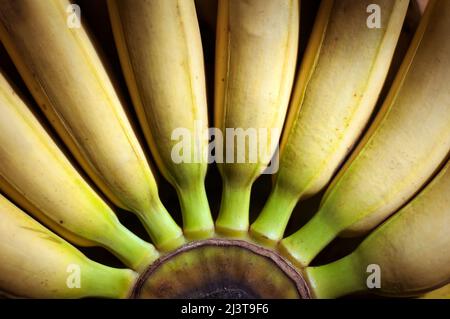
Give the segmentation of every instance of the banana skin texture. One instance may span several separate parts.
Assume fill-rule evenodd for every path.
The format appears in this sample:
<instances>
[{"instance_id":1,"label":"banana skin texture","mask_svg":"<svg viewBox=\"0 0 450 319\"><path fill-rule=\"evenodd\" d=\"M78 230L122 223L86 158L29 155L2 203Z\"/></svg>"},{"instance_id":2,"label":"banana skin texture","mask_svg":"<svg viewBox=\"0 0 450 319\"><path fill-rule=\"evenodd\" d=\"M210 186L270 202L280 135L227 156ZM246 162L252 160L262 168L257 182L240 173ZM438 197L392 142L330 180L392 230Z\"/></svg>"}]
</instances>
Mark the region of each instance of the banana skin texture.
<instances>
[{"instance_id":1,"label":"banana skin texture","mask_svg":"<svg viewBox=\"0 0 450 319\"><path fill-rule=\"evenodd\" d=\"M318 253L322 249L337 236L360 236L366 234L411 199L430 178L445 160L450 151L450 94L448 87L450 72L450 44L447 40L450 27L450 1L430 1L408 52L389 93L370 128L348 160L328 188L322 200L319 210L307 224L294 234L282 240L279 247L284 254L300 266L307 266Z\"/></svg>"},{"instance_id":2,"label":"banana skin texture","mask_svg":"<svg viewBox=\"0 0 450 319\"><path fill-rule=\"evenodd\" d=\"M203 156L208 148L208 140L206 134L208 125L205 78L202 46L195 8L194 0L172 0L132 1L110 0L108 6L115 39L122 67L136 112L157 165L161 172L177 191L183 216L183 231L188 239L208 238L213 235L214 227L204 184L207 167L207 162ZM186 142L189 147L175 154L184 156L182 163L174 159L174 151L179 143L177 130L187 130L190 141Z\"/></svg>"},{"instance_id":3,"label":"banana skin texture","mask_svg":"<svg viewBox=\"0 0 450 319\"><path fill-rule=\"evenodd\" d=\"M443 286L450 282L450 249L450 236L449 232L450 224L450 163L449 161L439 174L411 202L369 235L353 253L342 259L328 265L306 268L305 271L316 298L333 298L362 291L368 291L367 280L370 274L367 270L369 265L378 265L380 272L380 286L369 290L373 293L388 296L406 297L417 296L426 291Z\"/></svg>"},{"instance_id":4,"label":"banana skin texture","mask_svg":"<svg viewBox=\"0 0 450 319\"><path fill-rule=\"evenodd\" d=\"M67 24L68 15L66 9L71 2L63 0L37 1L23 0L25 1L0 1L0 38L33 96L42 110L77 160L95 183L114 204L137 215L143 223L156 246L162 250L167 250L181 245L184 241L181 229L175 223L159 199L156 182L146 158L125 112L120 96L116 92L113 81L108 74L109 70L96 50L95 44L84 25L79 28L70 28Z\"/></svg>"},{"instance_id":5,"label":"banana skin texture","mask_svg":"<svg viewBox=\"0 0 450 319\"><path fill-rule=\"evenodd\" d=\"M238 163L238 142L224 136L223 148L224 163L217 163L223 180L223 191L220 211L216 224L217 231L226 236L239 237L248 232L249 224L249 204L252 184L270 162L260 151L264 148L271 151L274 139L277 145L286 114L293 82L297 57L299 30L299 0L284 0L280 1L260 0L243 1L233 0L221 0L218 4L218 14L216 46L215 95L215 127L219 128L226 136L226 129L239 129L243 131L253 130L257 132L257 143L247 142L244 146L244 163ZM237 156L230 162L226 157L232 152ZM259 133L261 129L267 131L267 138L262 137ZM251 162L251 154L257 154L256 159Z\"/></svg>"},{"instance_id":6,"label":"banana skin texture","mask_svg":"<svg viewBox=\"0 0 450 319\"><path fill-rule=\"evenodd\" d=\"M137 276L133 271L126 269L118 269L105 266L90 260L74 247L44 227L6 199L3 195L0 194L0 254L2 262L0 264L0 288L4 294L14 297L29 298L71 298L94 297L123 298L128 295ZM75 271L75 266L78 272L74 275L79 275L79 281L71 278L71 274Z\"/></svg>"},{"instance_id":7,"label":"banana skin texture","mask_svg":"<svg viewBox=\"0 0 450 319\"><path fill-rule=\"evenodd\" d=\"M389 69L407 10L409 1L377 1L381 11L381 28L367 28L367 8L373 1L326 0L322 1L296 83L280 147L280 168L275 178L272 192L259 217L251 226L251 233L256 238L277 242L281 240L292 212L299 199L306 198L318 192L326 186L334 174L362 133L374 109Z\"/></svg>"},{"instance_id":8,"label":"banana skin texture","mask_svg":"<svg viewBox=\"0 0 450 319\"><path fill-rule=\"evenodd\" d=\"M157 258L159 254L152 245L142 240L127 229L121 224L112 210L81 176L58 147L5 77L0 72L0 189L16 203L39 219L49 227L65 238L82 246L102 246L108 249L122 260L128 266L134 269L141 269Z\"/></svg>"}]
</instances>

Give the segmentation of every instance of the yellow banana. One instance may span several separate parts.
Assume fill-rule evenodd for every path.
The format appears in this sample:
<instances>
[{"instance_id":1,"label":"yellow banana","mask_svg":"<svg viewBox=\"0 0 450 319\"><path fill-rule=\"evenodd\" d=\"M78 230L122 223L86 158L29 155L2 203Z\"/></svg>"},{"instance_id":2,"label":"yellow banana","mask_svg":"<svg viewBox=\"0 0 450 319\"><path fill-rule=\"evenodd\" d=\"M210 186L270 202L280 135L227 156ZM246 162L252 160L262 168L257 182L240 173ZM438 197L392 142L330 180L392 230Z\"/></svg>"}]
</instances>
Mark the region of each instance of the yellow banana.
<instances>
[{"instance_id":1,"label":"yellow banana","mask_svg":"<svg viewBox=\"0 0 450 319\"><path fill-rule=\"evenodd\" d=\"M252 184L268 164L270 160L262 149L273 150L272 146L277 143L284 121L291 92L297 56L299 29L299 0L284 0L280 1L262 0L241 1L237 0L220 0L218 6L215 87L215 126L223 132L224 136L223 150L215 150L223 153L223 163L218 163L223 180L223 190L220 212L216 224L217 231L227 235L238 236L248 231L249 205ZM240 142L233 136L226 133L227 129L235 130ZM239 144L242 140L246 145L239 150ZM239 153L244 153L244 160L238 159ZM260 134L261 130L266 130L266 134Z\"/></svg>"},{"instance_id":2,"label":"yellow banana","mask_svg":"<svg viewBox=\"0 0 450 319\"><path fill-rule=\"evenodd\" d=\"M131 1L111 0L108 4L115 40L125 77L143 130L156 162L163 175L175 188L179 197L182 211L185 236L192 238L211 237L214 227L204 185L207 163L202 155L207 148L208 141L205 136L208 124L207 113L205 80L201 39L193 0L171 0ZM177 153L178 138L178 132L187 132L184 142L188 146ZM181 153L182 159L173 158Z\"/></svg>"},{"instance_id":3,"label":"yellow banana","mask_svg":"<svg viewBox=\"0 0 450 319\"><path fill-rule=\"evenodd\" d=\"M0 265L0 290L9 296L33 298L71 298L94 297L123 298L128 296L138 275L130 270L113 268L105 266L88 259L74 247L41 225L11 203L0 194L0 256L2 261Z\"/></svg>"},{"instance_id":4,"label":"yellow banana","mask_svg":"<svg viewBox=\"0 0 450 319\"><path fill-rule=\"evenodd\" d=\"M181 229L177 226L160 201L158 195L157 186L142 149L134 133L118 95L97 52L83 25L71 28L67 21L71 18L66 11L71 2L64 0L35 1L31 0L17 1L1 0L0 5L0 37L28 87L43 111L78 161L98 186L117 206L137 214L145 226L155 244L164 251L179 245L183 242Z\"/></svg>"},{"instance_id":5,"label":"yellow banana","mask_svg":"<svg viewBox=\"0 0 450 319\"><path fill-rule=\"evenodd\" d=\"M32 213L53 230L75 243L82 245L98 245L103 246L115 254L130 267L134 269L140 269L156 259L158 255L153 246L140 239L121 225L113 211L93 190L83 179L67 159L1 73L0 78L0 189L22 207Z\"/></svg>"},{"instance_id":6,"label":"yellow banana","mask_svg":"<svg viewBox=\"0 0 450 319\"><path fill-rule=\"evenodd\" d=\"M322 298L332 298L360 291L371 291L377 294L392 296L416 296L423 292L442 286L450 282L450 232L450 161L424 190L394 216L372 233L352 254L328 265L306 268L307 277L311 284L315 297ZM378 281L368 277L372 274L379 277Z\"/></svg>"},{"instance_id":7,"label":"yellow banana","mask_svg":"<svg viewBox=\"0 0 450 319\"><path fill-rule=\"evenodd\" d=\"M450 27L450 1L432 0L429 4L402 65L389 93L377 117L367 133L350 158L333 181L323 198L318 213L302 228L296 233L281 241L281 250L298 263L305 266L330 242L338 235L347 236L357 236L365 234L376 226L411 198L439 167L450 152L450 92L447 87L450 80L450 43L447 38Z\"/></svg>"},{"instance_id":8,"label":"yellow banana","mask_svg":"<svg viewBox=\"0 0 450 319\"><path fill-rule=\"evenodd\" d=\"M256 238L279 241L282 237L292 212L299 199L307 197L320 191L329 181L362 132L376 104L390 65L408 7L409 0L385 0L376 2L380 11L380 28L368 28L367 23L367 9L374 1L326 0L322 2L296 84L281 144L280 155L280 167L275 179L272 192L261 214L252 226L251 231Z\"/></svg>"}]
</instances>

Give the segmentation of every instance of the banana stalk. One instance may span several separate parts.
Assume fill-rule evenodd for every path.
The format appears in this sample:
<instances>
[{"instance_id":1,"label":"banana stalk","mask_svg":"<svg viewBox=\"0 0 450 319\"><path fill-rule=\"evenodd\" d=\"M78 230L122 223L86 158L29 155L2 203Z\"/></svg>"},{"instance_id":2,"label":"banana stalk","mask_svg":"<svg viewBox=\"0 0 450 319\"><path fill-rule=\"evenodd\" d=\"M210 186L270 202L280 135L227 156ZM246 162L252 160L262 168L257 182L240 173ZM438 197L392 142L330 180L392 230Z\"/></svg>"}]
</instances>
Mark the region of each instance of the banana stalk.
<instances>
[{"instance_id":1,"label":"banana stalk","mask_svg":"<svg viewBox=\"0 0 450 319\"><path fill-rule=\"evenodd\" d=\"M218 6L218 17L216 51L215 96L215 126L224 133L224 145L217 144L215 151L223 154L223 160L217 163L223 179L223 191L220 211L216 224L217 231L230 236L238 236L247 233L249 225L249 203L252 184L268 165L274 152L273 145L278 143L280 133L284 122L293 83L297 55L299 31L299 0L284 0L280 1L262 0L241 1L237 0L220 0ZM235 135L228 134L226 130L234 130ZM275 159L272 164L277 164Z\"/></svg>"},{"instance_id":2,"label":"banana stalk","mask_svg":"<svg viewBox=\"0 0 450 319\"><path fill-rule=\"evenodd\" d=\"M179 196L182 212L184 233L189 239L211 237L214 227L204 185L207 165L204 155L208 147L208 140L206 136L208 124L205 80L201 39L193 0L170 0L132 1L110 0L108 4L116 44L124 73L140 122L157 165L164 176L175 188ZM185 146L180 150L179 145Z\"/></svg>"},{"instance_id":3,"label":"banana stalk","mask_svg":"<svg viewBox=\"0 0 450 319\"><path fill-rule=\"evenodd\" d=\"M138 275L130 270L113 268L102 265L89 259L74 247L41 225L11 203L0 194L0 254L2 261L0 265L0 290L10 296L33 298L71 298L94 297L123 298L128 296Z\"/></svg>"},{"instance_id":4,"label":"banana stalk","mask_svg":"<svg viewBox=\"0 0 450 319\"><path fill-rule=\"evenodd\" d=\"M43 111L78 161L96 184L114 204L137 215L143 223L155 244L162 250L168 250L178 246L184 242L181 229L175 223L159 199L157 186L146 158L124 110L123 105L85 27L71 28L67 21L71 18L66 11L71 2L64 0L35 1L31 0L17 1L0 0L0 37L26 84Z\"/></svg>"},{"instance_id":5,"label":"banana stalk","mask_svg":"<svg viewBox=\"0 0 450 319\"><path fill-rule=\"evenodd\" d=\"M50 228L70 241L83 246L99 245L108 249L121 259L128 267L135 269L142 269L159 256L154 247L137 237L121 224L112 210L84 180L57 146L39 122L10 85L1 72L0 74L0 189L8 196L23 208L33 214Z\"/></svg>"},{"instance_id":6,"label":"banana stalk","mask_svg":"<svg viewBox=\"0 0 450 319\"><path fill-rule=\"evenodd\" d=\"M450 235L449 231L450 225L450 161L425 189L406 206L371 234L353 253L342 259L324 266L306 268L306 274L313 290L313 294L318 298L333 298L361 291L369 291L368 281L370 285L377 285L370 290L374 293L389 296L417 296L424 292L443 286L450 281ZM379 272L379 284L376 279L369 278L370 273L377 275L372 268L375 264Z\"/></svg>"},{"instance_id":7,"label":"banana stalk","mask_svg":"<svg viewBox=\"0 0 450 319\"><path fill-rule=\"evenodd\" d=\"M292 212L299 200L310 196L321 190L328 183L363 131L375 106L389 69L407 10L409 1L405 0L394 1L390 0L378 1L381 12L380 21L382 28L370 28L366 25L368 14L365 9L374 1L326 0L322 2L296 84L283 135L280 153L280 168L275 178L272 192L258 219L251 225L251 233L255 238L276 241L281 240Z\"/></svg>"},{"instance_id":8,"label":"banana stalk","mask_svg":"<svg viewBox=\"0 0 450 319\"><path fill-rule=\"evenodd\" d=\"M450 149L450 97L448 86L450 79L450 43L447 38L450 27L450 2L438 0L430 1L402 65L389 93L379 113L365 136L325 193L318 212L306 225L293 235L281 241L280 249L290 258L301 266L305 266L330 242L338 235L347 236L359 236L365 234L375 227L404 204L425 184L446 158Z\"/></svg>"}]
</instances>

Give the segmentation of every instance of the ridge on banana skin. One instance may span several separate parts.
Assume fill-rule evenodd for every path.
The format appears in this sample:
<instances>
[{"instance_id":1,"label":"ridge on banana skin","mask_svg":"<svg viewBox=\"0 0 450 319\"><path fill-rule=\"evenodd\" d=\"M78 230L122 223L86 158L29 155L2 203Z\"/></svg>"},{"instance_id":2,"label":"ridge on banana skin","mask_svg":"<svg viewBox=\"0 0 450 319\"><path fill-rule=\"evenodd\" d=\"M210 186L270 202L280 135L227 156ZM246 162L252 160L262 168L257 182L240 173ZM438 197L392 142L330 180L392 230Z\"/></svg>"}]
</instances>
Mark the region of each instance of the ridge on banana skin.
<instances>
[{"instance_id":1,"label":"ridge on banana skin","mask_svg":"<svg viewBox=\"0 0 450 319\"><path fill-rule=\"evenodd\" d=\"M228 128L248 130L246 129L267 129L269 138L279 140L279 133L273 130L281 131L286 113L294 77L297 55L299 31L299 1L295 0L274 1L270 0L252 0L248 1L230 0L219 0L216 48L215 98L215 126L223 132ZM249 224L249 203L252 184L268 164L267 159L258 154L256 163L249 163L249 152L255 151L246 142L245 149L246 163L217 163L224 183L220 211L216 224L216 229L224 235L237 236L247 233ZM223 154L230 152L229 141L224 138ZM266 148L270 150L272 140L257 140L261 144L268 144Z\"/></svg>"},{"instance_id":2,"label":"ridge on banana skin","mask_svg":"<svg viewBox=\"0 0 450 319\"><path fill-rule=\"evenodd\" d=\"M205 79L201 38L193 0L169 0L135 1L109 0L108 5L114 36L122 67L135 109L156 163L161 172L177 191L181 206L185 236L191 239L210 237L213 233L214 226L204 184L208 163L202 158L199 163L193 156L201 153L208 148L208 141L203 135L208 126ZM172 157L175 146L181 142L175 140L177 129L189 130L191 150L183 149L183 155L190 158L191 162L178 163Z\"/></svg>"},{"instance_id":3,"label":"ridge on banana skin","mask_svg":"<svg viewBox=\"0 0 450 319\"><path fill-rule=\"evenodd\" d=\"M77 160L97 185L114 204L137 215L143 223L154 243L162 250L174 248L184 242L181 231L159 200L157 186L146 158L124 110L120 99L84 26L70 29L67 25L67 16L66 9L70 2L65 0L38 1L30 0L14 1L0 0L0 37L25 82L39 105Z\"/></svg>"},{"instance_id":4,"label":"ridge on banana skin","mask_svg":"<svg viewBox=\"0 0 450 319\"><path fill-rule=\"evenodd\" d=\"M81 252L37 222L11 203L0 193L0 290L13 296L32 298L71 298L94 297L123 298L129 294L133 284L137 278L137 274L130 270L124 269L117 269L105 266L88 259ZM81 284L79 288L70 287L70 284L77 284L76 280L70 281L71 269L79 269Z\"/></svg>"},{"instance_id":5,"label":"ridge on banana skin","mask_svg":"<svg viewBox=\"0 0 450 319\"><path fill-rule=\"evenodd\" d=\"M1 73L0 74L0 189L16 202L62 236L80 245L98 245L107 248L131 268L140 269L156 259L158 254L154 247L133 234L121 224L112 210L84 180L57 146Z\"/></svg>"},{"instance_id":6,"label":"ridge on banana skin","mask_svg":"<svg viewBox=\"0 0 450 319\"><path fill-rule=\"evenodd\" d=\"M390 0L378 1L381 11L381 29L371 29L366 26L367 13L366 9L373 1L326 0L322 2L297 81L282 139L280 155L280 168L275 178L272 192L261 214L252 226L251 231L255 238L265 238L275 241L281 240L291 214L298 200L317 193L326 185L364 129L375 106L390 65L408 7L409 0L394 1Z\"/></svg>"},{"instance_id":7,"label":"ridge on banana skin","mask_svg":"<svg viewBox=\"0 0 450 319\"><path fill-rule=\"evenodd\" d=\"M362 141L332 183L323 198L318 213L302 228L296 233L281 241L280 249L299 265L306 266L336 235L355 236L367 233L411 198L432 175L449 153L450 147L450 93L448 89L450 70L450 43L447 38L450 27L450 1L432 0L429 4L396 79L377 117Z\"/></svg>"},{"instance_id":8,"label":"ridge on banana skin","mask_svg":"<svg viewBox=\"0 0 450 319\"><path fill-rule=\"evenodd\" d=\"M347 294L367 290L366 280L369 275L366 268L370 265L378 265L380 272L380 288L370 290L376 294L391 296L416 296L422 293L442 286L450 282L450 232L450 161L427 187L407 205L365 239L353 253L346 257L333 263L323 266L306 268L307 277L313 288L316 298L334 298Z\"/></svg>"}]
</instances>

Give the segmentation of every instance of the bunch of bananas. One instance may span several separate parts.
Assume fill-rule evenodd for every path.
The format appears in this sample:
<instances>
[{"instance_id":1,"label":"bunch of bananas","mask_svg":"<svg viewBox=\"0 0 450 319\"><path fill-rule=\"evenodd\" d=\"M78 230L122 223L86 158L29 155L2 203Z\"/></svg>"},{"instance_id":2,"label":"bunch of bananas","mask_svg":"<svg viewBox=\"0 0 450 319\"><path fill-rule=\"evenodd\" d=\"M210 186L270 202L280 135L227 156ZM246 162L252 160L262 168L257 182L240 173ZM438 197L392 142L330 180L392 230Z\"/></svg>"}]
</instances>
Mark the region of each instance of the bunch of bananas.
<instances>
[{"instance_id":1,"label":"bunch of bananas","mask_svg":"<svg viewBox=\"0 0 450 319\"><path fill-rule=\"evenodd\" d=\"M234 276L246 285L268 283L258 296L332 298L369 291L385 296L418 296L450 283L450 1L430 0L391 84L387 79L410 3L406 0L379 0L370 18L371 0L322 0L303 56L297 71L300 31L300 0L218 0L217 11L212 1L176 0L129 1L107 0L107 8L117 51L131 102L126 97L96 40L83 22L74 28L67 23L73 5L67 0L0 0L0 40L30 94L15 85L2 63L0 86L0 291L9 296L39 298L124 297L135 296L139 287L143 297L166 297L152 293L145 281L189 272L194 282L210 280L204 287L223 287L223 276ZM233 136L225 135L222 143L212 144L216 155L227 153L227 160L216 163L223 182L221 206L214 224L205 186L208 163L203 154L211 149L208 133L208 103L203 50L196 10L206 16L208 28L216 28L214 96L214 127L222 132L235 127L243 131L267 129L274 132L263 148L269 148L280 140L280 148L265 156L259 152L250 162L252 143L244 143L244 161L229 160L228 151L237 151ZM277 158L272 190L259 216L250 224L251 186ZM337 237L360 237L369 235L346 257L319 266L312 262ZM146 146L159 171L177 192L183 222L180 228L159 198L157 180ZM286 237L286 229L298 202L325 191L315 216L296 232ZM74 246L101 246L119 258L126 268L113 268L90 259ZM135 214L144 226L152 243L145 241L123 226L114 212L118 208ZM182 152L183 158L201 158L197 161L175 162L173 157L178 141L172 137L178 128L186 129L192 137ZM171 296L179 296L184 287L179 279ZM448 287L425 296L449 296Z\"/></svg>"}]
</instances>

